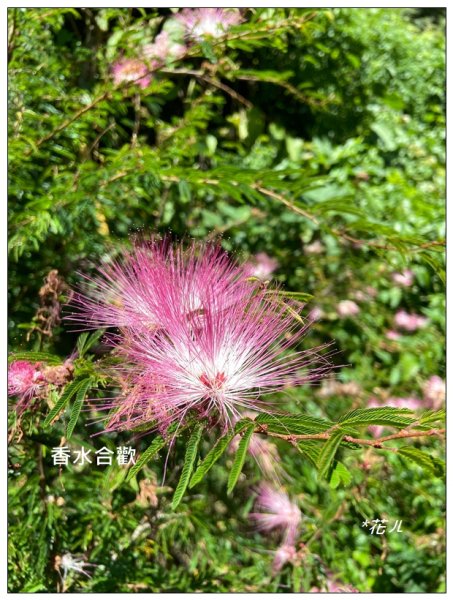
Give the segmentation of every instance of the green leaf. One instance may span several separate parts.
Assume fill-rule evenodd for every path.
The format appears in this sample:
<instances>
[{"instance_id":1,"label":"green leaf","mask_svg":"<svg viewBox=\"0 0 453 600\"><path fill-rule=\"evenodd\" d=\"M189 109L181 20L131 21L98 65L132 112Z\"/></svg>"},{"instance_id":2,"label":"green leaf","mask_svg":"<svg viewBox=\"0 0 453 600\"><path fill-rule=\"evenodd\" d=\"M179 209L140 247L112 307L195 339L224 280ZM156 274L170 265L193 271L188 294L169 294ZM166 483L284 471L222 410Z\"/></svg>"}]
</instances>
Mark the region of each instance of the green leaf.
<instances>
[{"instance_id":1,"label":"green leaf","mask_svg":"<svg viewBox=\"0 0 453 600\"><path fill-rule=\"evenodd\" d=\"M140 456L134 465L130 469L125 480L127 482L131 480L151 458L152 458L168 443L163 437L159 435L152 441L150 445Z\"/></svg>"},{"instance_id":2,"label":"green leaf","mask_svg":"<svg viewBox=\"0 0 453 600\"><path fill-rule=\"evenodd\" d=\"M310 440L305 440L298 443L297 446L299 452L309 459L312 464L316 467L319 459L320 449L321 451L321 445L320 441Z\"/></svg>"},{"instance_id":3,"label":"green leaf","mask_svg":"<svg viewBox=\"0 0 453 600\"><path fill-rule=\"evenodd\" d=\"M82 333L77 340L77 349L80 356L83 356L102 336L105 332L105 329L103 329L95 332L91 334L91 335L87 332Z\"/></svg>"},{"instance_id":4,"label":"green leaf","mask_svg":"<svg viewBox=\"0 0 453 600\"><path fill-rule=\"evenodd\" d=\"M423 425L438 422L438 421L445 422L446 417L446 413L445 409L441 409L436 411L432 411L422 414L419 421L421 425Z\"/></svg>"},{"instance_id":5,"label":"green leaf","mask_svg":"<svg viewBox=\"0 0 453 600\"><path fill-rule=\"evenodd\" d=\"M398 449L398 454L414 462L437 477L443 477L445 473L445 465L444 461L428 454L419 449L412 446L404 446Z\"/></svg>"},{"instance_id":6,"label":"green leaf","mask_svg":"<svg viewBox=\"0 0 453 600\"><path fill-rule=\"evenodd\" d=\"M189 485L190 489L200 482L225 451L235 436L240 433L249 425L250 421L248 419L239 421L235 426L234 431L220 438L214 445L200 464L192 476Z\"/></svg>"},{"instance_id":7,"label":"green leaf","mask_svg":"<svg viewBox=\"0 0 453 600\"><path fill-rule=\"evenodd\" d=\"M313 299L313 295L308 293L302 292L290 291L286 291L267 289L264 294L274 295L278 295L282 297L282 299L291 298L303 302L307 302Z\"/></svg>"},{"instance_id":8,"label":"green leaf","mask_svg":"<svg viewBox=\"0 0 453 600\"><path fill-rule=\"evenodd\" d=\"M216 55L213 48L211 44L205 40L201 42L200 43L200 47L203 53L204 57L208 59L210 62L214 64L218 62Z\"/></svg>"},{"instance_id":9,"label":"green leaf","mask_svg":"<svg viewBox=\"0 0 453 600\"><path fill-rule=\"evenodd\" d=\"M352 476L350 472L343 463L337 461L332 472L329 484L332 489L336 489L341 483L345 486L349 486L352 480Z\"/></svg>"},{"instance_id":10,"label":"green leaf","mask_svg":"<svg viewBox=\"0 0 453 600\"><path fill-rule=\"evenodd\" d=\"M240 442L234 459L232 468L229 475L227 487L227 493L230 494L234 488L237 482L243 467L249 444L255 428L255 424L251 422L246 429Z\"/></svg>"},{"instance_id":11,"label":"green leaf","mask_svg":"<svg viewBox=\"0 0 453 600\"><path fill-rule=\"evenodd\" d=\"M9 355L8 359L9 361L22 360L27 360L31 362L45 362L52 365L56 365L61 364L62 361L60 357L49 353L44 352L32 351L22 351L20 352L15 352Z\"/></svg>"},{"instance_id":12,"label":"green leaf","mask_svg":"<svg viewBox=\"0 0 453 600\"><path fill-rule=\"evenodd\" d=\"M173 496L172 502L171 506L173 510L177 508L184 494L190 479L195 461L198 447L204 427L202 424L198 424L192 433L187 444L181 476Z\"/></svg>"},{"instance_id":13,"label":"green leaf","mask_svg":"<svg viewBox=\"0 0 453 600\"><path fill-rule=\"evenodd\" d=\"M366 408L362 408L351 411L341 417L339 421L342 426L346 424L361 425L387 425L399 428L404 428L415 422L415 418L404 415L412 415L413 411L405 408L389 407Z\"/></svg>"},{"instance_id":14,"label":"green leaf","mask_svg":"<svg viewBox=\"0 0 453 600\"><path fill-rule=\"evenodd\" d=\"M303 414L291 416L286 416L270 415L262 413L255 420L256 423L265 425L266 430L274 433L287 434L307 434L323 432L331 428L334 424L333 422Z\"/></svg>"},{"instance_id":15,"label":"green leaf","mask_svg":"<svg viewBox=\"0 0 453 600\"><path fill-rule=\"evenodd\" d=\"M79 379L80 380L75 380L66 385L62 394L60 398L55 405L51 410L44 421L43 426L45 427L49 425L61 411L62 411L84 381Z\"/></svg>"},{"instance_id":16,"label":"green leaf","mask_svg":"<svg viewBox=\"0 0 453 600\"><path fill-rule=\"evenodd\" d=\"M339 430L332 433L330 437L323 446L320 452L317 464L318 470L318 476L320 479L326 476L329 471L330 467L335 456L342 439L344 435L343 431Z\"/></svg>"},{"instance_id":17,"label":"green leaf","mask_svg":"<svg viewBox=\"0 0 453 600\"><path fill-rule=\"evenodd\" d=\"M91 378L87 378L83 380L78 388L75 401L72 408L70 418L67 427L66 434L66 438L69 439L72 435L80 414L84 399L88 389L92 384Z\"/></svg>"}]
</instances>

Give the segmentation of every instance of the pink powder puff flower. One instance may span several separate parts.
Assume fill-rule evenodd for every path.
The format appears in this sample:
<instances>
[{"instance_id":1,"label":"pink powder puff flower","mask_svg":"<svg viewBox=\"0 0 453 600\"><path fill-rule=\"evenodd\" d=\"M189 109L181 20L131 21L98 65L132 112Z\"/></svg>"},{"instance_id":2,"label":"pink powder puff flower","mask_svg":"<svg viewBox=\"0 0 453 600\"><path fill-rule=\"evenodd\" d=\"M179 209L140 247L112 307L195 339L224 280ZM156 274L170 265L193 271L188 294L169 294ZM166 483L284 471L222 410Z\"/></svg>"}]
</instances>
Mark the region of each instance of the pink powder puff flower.
<instances>
[{"instance_id":1,"label":"pink powder puff flower","mask_svg":"<svg viewBox=\"0 0 453 600\"><path fill-rule=\"evenodd\" d=\"M360 311L359 307L354 301L348 300L344 300L339 302L337 306L337 313L340 317L344 318L345 317L349 317L357 315Z\"/></svg>"},{"instance_id":2,"label":"pink powder puff flower","mask_svg":"<svg viewBox=\"0 0 453 600\"><path fill-rule=\"evenodd\" d=\"M362 390L361 386L356 382L352 381L343 383L338 381L334 378L330 378L324 380L321 387L317 393L318 396L322 398L327 398L333 396L358 396L361 394Z\"/></svg>"},{"instance_id":3,"label":"pink powder puff flower","mask_svg":"<svg viewBox=\"0 0 453 600\"><path fill-rule=\"evenodd\" d=\"M263 252L256 254L253 260L249 261L245 265L249 277L254 277L261 280L267 280L272 273L278 268L279 264L277 260L269 256L266 253Z\"/></svg>"},{"instance_id":4,"label":"pink powder puff flower","mask_svg":"<svg viewBox=\"0 0 453 600\"><path fill-rule=\"evenodd\" d=\"M267 531L278 530L284 534L284 544L289 546L294 545L302 519L302 515L300 510L297 505L293 503L284 491L279 491L267 484L262 484L260 488L259 492L255 505L258 512L250 513L250 518L254 520L259 531Z\"/></svg>"},{"instance_id":5,"label":"pink powder puff flower","mask_svg":"<svg viewBox=\"0 0 453 600\"><path fill-rule=\"evenodd\" d=\"M293 561L296 557L297 551L294 545L285 543L275 551L274 558L272 566L273 574L277 574L283 567L287 563Z\"/></svg>"},{"instance_id":6,"label":"pink powder puff flower","mask_svg":"<svg viewBox=\"0 0 453 600\"><path fill-rule=\"evenodd\" d=\"M269 410L273 407L263 396L285 388L288 384L299 385L317 380L331 368L326 356L317 355L320 348L289 353L290 348L306 334L307 326L298 329L293 310L301 309L298 303L285 303L276 295L270 295L256 282L249 282L242 266L237 264L222 250L214 245L194 243L187 249L154 240L136 248L120 263L114 263L91 281L91 289L88 295L74 295L72 302L80 311L67 318L84 323L86 327L117 326L121 332L110 339L123 363L117 370L122 390L118 397L104 402L104 409L116 408L118 413L109 419L108 430L131 429L153 417L164 431L173 422L182 423L189 412L220 422L225 431L246 410Z\"/></svg>"},{"instance_id":7,"label":"pink powder puff flower","mask_svg":"<svg viewBox=\"0 0 453 600\"><path fill-rule=\"evenodd\" d=\"M355 291L353 296L357 301L362 302L363 302L369 299L366 293L361 290L356 290L358 291Z\"/></svg>"},{"instance_id":8,"label":"pink powder puff flower","mask_svg":"<svg viewBox=\"0 0 453 600\"><path fill-rule=\"evenodd\" d=\"M399 310L394 317L394 322L396 326L407 331L411 331L412 332L426 326L428 322L427 318L417 314L413 313L409 313L403 310Z\"/></svg>"},{"instance_id":9,"label":"pink powder puff flower","mask_svg":"<svg viewBox=\"0 0 453 600\"><path fill-rule=\"evenodd\" d=\"M11 363L8 370L8 395L17 396L19 400L16 406L17 413L20 414L26 410L34 399L38 397L43 390L47 385L43 378L40 363L32 363L23 360L19 360Z\"/></svg>"},{"instance_id":10,"label":"pink powder puff flower","mask_svg":"<svg viewBox=\"0 0 453 600\"><path fill-rule=\"evenodd\" d=\"M423 388L424 399L431 409L438 410L444 406L445 400L446 395L445 384L444 380L438 376L434 375L429 378L424 385Z\"/></svg>"},{"instance_id":11,"label":"pink powder puff flower","mask_svg":"<svg viewBox=\"0 0 453 600\"><path fill-rule=\"evenodd\" d=\"M20 416L26 409L30 408L35 400L44 398L50 387L63 387L72 376L74 368L70 357L61 365L57 365L47 366L42 363L31 363L23 360L13 361L10 365L8 371L8 394L12 396L17 396L19 400L16 406L16 411Z\"/></svg>"},{"instance_id":12,"label":"pink powder puff flower","mask_svg":"<svg viewBox=\"0 0 453 600\"><path fill-rule=\"evenodd\" d=\"M112 74L115 85L119 85L126 82L133 82L138 85L143 89L148 87L153 76L149 73L150 69L144 62L138 59L133 58L131 59L122 59L114 63L112 67Z\"/></svg>"},{"instance_id":13,"label":"pink powder puff flower","mask_svg":"<svg viewBox=\"0 0 453 600\"><path fill-rule=\"evenodd\" d=\"M126 360L139 367L143 378L148 378L149 386L141 397L143 409L152 402L170 407L170 419L182 422L190 411L195 411L200 418L216 418L226 431L245 409L269 411L272 407L263 396L284 388L289 382L298 385L318 379L327 367L326 363L307 371L313 364L314 353L303 351L286 354L291 342L284 335L295 327L295 320L286 307L258 293L246 299L240 290L236 301L225 296L212 296L203 307L202 312L194 314L190 319L175 318L175 310L169 298L162 298L159 317L163 332L151 337L134 331L120 349ZM304 327L292 339L303 334Z\"/></svg>"},{"instance_id":14,"label":"pink powder puff flower","mask_svg":"<svg viewBox=\"0 0 453 600\"><path fill-rule=\"evenodd\" d=\"M207 35L216 38L223 36L230 27L238 24L242 21L242 17L238 11L219 8L198 8L194 9L188 8L184 8L180 13L176 14L174 18L178 21L183 24L189 37L197 41L202 41Z\"/></svg>"},{"instance_id":15,"label":"pink powder puff flower","mask_svg":"<svg viewBox=\"0 0 453 600\"><path fill-rule=\"evenodd\" d=\"M152 44L148 44L143 47L143 56L147 59L154 59L164 64L170 60L179 60L187 51L187 47L172 40L168 32L164 31L158 34Z\"/></svg>"},{"instance_id":16,"label":"pink powder puff flower","mask_svg":"<svg viewBox=\"0 0 453 600\"><path fill-rule=\"evenodd\" d=\"M401 273L392 273L392 280L398 285L404 287L409 287L413 285L414 277L414 273L410 269L406 269Z\"/></svg>"}]
</instances>

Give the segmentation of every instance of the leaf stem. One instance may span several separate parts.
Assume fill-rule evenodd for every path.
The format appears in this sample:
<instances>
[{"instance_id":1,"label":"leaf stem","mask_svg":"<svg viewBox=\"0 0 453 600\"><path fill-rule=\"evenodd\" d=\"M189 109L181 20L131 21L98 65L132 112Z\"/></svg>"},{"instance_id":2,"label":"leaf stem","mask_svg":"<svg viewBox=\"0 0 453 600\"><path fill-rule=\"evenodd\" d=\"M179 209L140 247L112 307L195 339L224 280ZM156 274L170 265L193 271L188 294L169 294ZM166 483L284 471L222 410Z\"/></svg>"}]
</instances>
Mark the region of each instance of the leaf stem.
<instances>
[{"instance_id":1,"label":"leaf stem","mask_svg":"<svg viewBox=\"0 0 453 600\"><path fill-rule=\"evenodd\" d=\"M432 429L427 431L411 431L403 430L397 433L374 439L356 438L349 435L344 435L342 441L353 443L360 445L373 447L379 449L384 449L397 452L397 449L383 446L383 443L391 440L395 440L409 438L433 436L441 436L445 435L445 429ZM313 434L284 434L271 432L267 429L263 429L260 424L254 432L259 433L272 437L280 438L294 444L298 441L309 440L328 440L334 432L324 432Z\"/></svg>"}]
</instances>

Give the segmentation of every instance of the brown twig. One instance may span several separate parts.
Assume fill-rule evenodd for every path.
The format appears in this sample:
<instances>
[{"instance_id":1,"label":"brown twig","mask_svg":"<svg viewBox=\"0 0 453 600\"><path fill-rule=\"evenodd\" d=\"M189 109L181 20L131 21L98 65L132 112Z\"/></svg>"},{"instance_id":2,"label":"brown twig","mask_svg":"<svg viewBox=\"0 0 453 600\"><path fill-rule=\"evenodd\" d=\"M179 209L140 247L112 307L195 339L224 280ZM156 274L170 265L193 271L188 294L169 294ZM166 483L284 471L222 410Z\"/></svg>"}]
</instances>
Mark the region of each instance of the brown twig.
<instances>
[{"instance_id":1,"label":"brown twig","mask_svg":"<svg viewBox=\"0 0 453 600\"><path fill-rule=\"evenodd\" d=\"M236 75L233 70L232 75L235 79L260 83L269 83L283 88L290 94L302 103L305 103L309 105L321 107L327 104L336 98L332 93L326 98L322 100L317 100L303 94L294 86L288 81L270 77L266 78L261 78L257 76L245 74Z\"/></svg>"},{"instance_id":2,"label":"brown twig","mask_svg":"<svg viewBox=\"0 0 453 600\"><path fill-rule=\"evenodd\" d=\"M135 119L133 129L130 145L132 149L137 143L140 126L140 118L141 102L141 98L139 93L135 94L133 102L135 114Z\"/></svg>"},{"instance_id":3,"label":"brown twig","mask_svg":"<svg viewBox=\"0 0 453 600\"><path fill-rule=\"evenodd\" d=\"M251 187L261 192L261 193L277 200L294 212L308 219L317 225L320 224L316 217L307 211L291 203L285 196L274 191L263 187L259 184L252 184ZM330 231L335 235L349 242L358 246L369 246L377 249L390 250L396 249L390 244L381 243L370 240L365 240L354 237L347 233L337 229L330 228ZM417 246L417 250L429 248L433 246L445 246L445 241L441 240L436 240L434 241L426 242Z\"/></svg>"},{"instance_id":4,"label":"brown twig","mask_svg":"<svg viewBox=\"0 0 453 600\"><path fill-rule=\"evenodd\" d=\"M227 93L234 99L248 108L252 108L253 104L247 99L233 89L228 86L217 79L214 78L207 75L204 71L200 70L188 69L181 68L179 69L161 69L159 72L170 75L189 75L201 80Z\"/></svg>"},{"instance_id":5,"label":"brown twig","mask_svg":"<svg viewBox=\"0 0 453 600\"><path fill-rule=\"evenodd\" d=\"M88 105L81 108L77 111L69 118L64 121L58 126L50 132L41 138L34 144L34 148L38 148L44 143L48 141L53 138L57 134L65 129L74 122L81 116L92 109L98 104L104 100L108 99L112 93L110 91L106 91L95 99ZM28 151L24 153L28 155L32 152L32 148Z\"/></svg>"},{"instance_id":6,"label":"brown twig","mask_svg":"<svg viewBox=\"0 0 453 600\"><path fill-rule=\"evenodd\" d=\"M283 195L263 187L257 183L250 186L255 189L261 193L277 200L282 203L289 208L294 212L303 216L311 221L317 225L319 225L319 221L317 220L315 216L301 208L293 204L288 200Z\"/></svg>"},{"instance_id":7,"label":"brown twig","mask_svg":"<svg viewBox=\"0 0 453 600\"><path fill-rule=\"evenodd\" d=\"M420 437L435 436L441 436L445 435L445 429L431 429L427 431L412 431L404 430L396 433L372 440L371 439L357 438L345 434L342 441L353 443L378 449L383 449L394 452L398 452L398 448L391 448L383 445L383 443L392 440ZM283 439L291 443L307 440L327 440L331 437L331 433L327 432L323 432L315 434L287 434L275 433L268 430L263 430L261 426L257 424L256 433L259 433L278 438Z\"/></svg>"}]
</instances>

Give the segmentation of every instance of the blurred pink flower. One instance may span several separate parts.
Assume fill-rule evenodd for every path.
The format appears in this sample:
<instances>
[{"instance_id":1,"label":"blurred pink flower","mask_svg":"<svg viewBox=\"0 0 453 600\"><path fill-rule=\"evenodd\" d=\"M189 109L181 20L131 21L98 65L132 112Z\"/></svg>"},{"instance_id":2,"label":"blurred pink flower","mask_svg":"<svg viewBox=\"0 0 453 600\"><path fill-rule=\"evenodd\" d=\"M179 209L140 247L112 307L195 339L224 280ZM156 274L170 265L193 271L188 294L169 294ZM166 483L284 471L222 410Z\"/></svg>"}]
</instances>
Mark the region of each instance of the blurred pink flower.
<instances>
[{"instance_id":1,"label":"blurred pink flower","mask_svg":"<svg viewBox=\"0 0 453 600\"><path fill-rule=\"evenodd\" d=\"M354 298L358 301L362 302L368 299L368 297L366 293L361 290L356 290L358 291L354 292Z\"/></svg>"},{"instance_id":2,"label":"blurred pink flower","mask_svg":"<svg viewBox=\"0 0 453 600\"><path fill-rule=\"evenodd\" d=\"M375 398L371 398L366 406L369 408L376 408L386 406L401 408L406 408L415 411L425 408L422 400L414 397L390 397L381 402L380 402ZM380 437L385 427L386 426L376 425L374 426L369 426L370 431L374 437Z\"/></svg>"},{"instance_id":3,"label":"blurred pink flower","mask_svg":"<svg viewBox=\"0 0 453 600\"><path fill-rule=\"evenodd\" d=\"M368 286L363 290L358 290L354 292L353 296L357 301L362 302L369 301L375 297L377 293L375 289L369 286Z\"/></svg>"},{"instance_id":4,"label":"blurred pink flower","mask_svg":"<svg viewBox=\"0 0 453 600\"><path fill-rule=\"evenodd\" d=\"M265 477L273 481L278 481L281 474L281 468L280 464L281 460L276 446L260 436L259 434L253 434L249 443L248 452L256 461L260 469ZM229 447L229 452L234 453L236 452L240 441L240 436L236 436L232 441ZM247 416L247 410L242 416Z\"/></svg>"},{"instance_id":5,"label":"blurred pink flower","mask_svg":"<svg viewBox=\"0 0 453 600\"><path fill-rule=\"evenodd\" d=\"M365 289L365 291L371 299L377 296L378 291L374 287L370 286L366 286Z\"/></svg>"},{"instance_id":6,"label":"blurred pink flower","mask_svg":"<svg viewBox=\"0 0 453 600\"><path fill-rule=\"evenodd\" d=\"M306 245L304 248L304 253L307 254L321 254L325 251L325 247L324 246L319 240L316 240L310 244Z\"/></svg>"},{"instance_id":7,"label":"blurred pink flower","mask_svg":"<svg viewBox=\"0 0 453 600\"><path fill-rule=\"evenodd\" d=\"M395 341L401 338L401 334L394 330L388 330L385 335L386 335L386 338L390 340Z\"/></svg>"},{"instance_id":8,"label":"blurred pink flower","mask_svg":"<svg viewBox=\"0 0 453 600\"><path fill-rule=\"evenodd\" d=\"M67 359L62 365L47 366L41 362L33 363L21 360L13 361L10 365L8 371L8 395L19 397L16 406L16 412L20 415L27 409L31 407L32 403L37 399L45 397L51 386L56 387L63 387L72 376L73 372L73 364L71 359Z\"/></svg>"},{"instance_id":9,"label":"blurred pink flower","mask_svg":"<svg viewBox=\"0 0 453 600\"><path fill-rule=\"evenodd\" d=\"M262 252L255 255L252 260L245 263L245 266L248 276L257 278L261 280L267 280L272 273L278 268L279 264L277 260L269 256L266 253Z\"/></svg>"},{"instance_id":10,"label":"blurred pink flower","mask_svg":"<svg viewBox=\"0 0 453 600\"><path fill-rule=\"evenodd\" d=\"M443 379L436 375L429 378L425 383L423 387L424 399L430 408L434 410L438 410L444 406L446 394L445 383Z\"/></svg>"},{"instance_id":11,"label":"blurred pink flower","mask_svg":"<svg viewBox=\"0 0 453 600\"><path fill-rule=\"evenodd\" d=\"M395 325L400 328L409 331L415 331L420 328L424 327L428 322L427 318L417 314L413 313L409 313L403 310L399 310L395 315L394 320Z\"/></svg>"},{"instance_id":12,"label":"blurred pink flower","mask_svg":"<svg viewBox=\"0 0 453 600\"><path fill-rule=\"evenodd\" d=\"M293 560L297 556L297 551L294 545L285 543L275 551L273 563L272 568L274 575L282 569L285 564Z\"/></svg>"},{"instance_id":13,"label":"blurred pink flower","mask_svg":"<svg viewBox=\"0 0 453 600\"><path fill-rule=\"evenodd\" d=\"M11 363L8 370L8 395L14 396L18 396L18 402L16 406L17 413L20 414L26 410L34 399L45 389L47 385L43 378L41 367L41 363L31 363L27 361L19 360Z\"/></svg>"},{"instance_id":14,"label":"blurred pink flower","mask_svg":"<svg viewBox=\"0 0 453 600\"><path fill-rule=\"evenodd\" d=\"M361 386L356 382L352 381L343 383L333 378L329 378L324 380L317 394L320 398L327 398L333 396L358 396L361 394L362 390Z\"/></svg>"},{"instance_id":15,"label":"blurred pink flower","mask_svg":"<svg viewBox=\"0 0 453 600\"><path fill-rule=\"evenodd\" d=\"M172 40L167 31L163 31L158 34L152 44L148 44L143 47L143 54L146 59L155 59L163 63L169 60L176 60L181 58L187 51L187 47Z\"/></svg>"},{"instance_id":16,"label":"blurred pink flower","mask_svg":"<svg viewBox=\"0 0 453 600\"><path fill-rule=\"evenodd\" d=\"M127 82L134 82L142 88L148 87L153 76L149 73L150 67L140 60L131 58L133 59L122 59L114 63L112 67L112 74L115 85Z\"/></svg>"},{"instance_id":17,"label":"blurred pink flower","mask_svg":"<svg viewBox=\"0 0 453 600\"><path fill-rule=\"evenodd\" d=\"M357 315L360 311L359 307L354 301L348 300L344 300L339 302L337 306L337 314L341 317L349 317Z\"/></svg>"},{"instance_id":18,"label":"blurred pink flower","mask_svg":"<svg viewBox=\"0 0 453 600\"><path fill-rule=\"evenodd\" d=\"M322 309L319 307L314 307L310 312L308 315L308 319L311 321L316 321L321 319L324 317L324 313Z\"/></svg>"},{"instance_id":19,"label":"blurred pink flower","mask_svg":"<svg viewBox=\"0 0 453 600\"><path fill-rule=\"evenodd\" d=\"M185 8L173 17L185 26L188 37L201 42L205 36L210 36L215 38L223 36L230 27L239 24L242 20L240 13L236 10L217 8Z\"/></svg>"},{"instance_id":20,"label":"blurred pink flower","mask_svg":"<svg viewBox=\"0 0 453 600\"><path fill-rule=\"evenodd\" d=\"M262 484L255 504L258 511L249 515L256 523L258 530L268 532L274 530L278 530L284 534L284 546L289 546L294 545L302 519L302 515L300 510L297 505L293 503L285 492L276 490L268 484Z\"/></svg>"},{"instance_id":21,"label":"blurred pink flower","mask_svg":"<svg viewBox=\"0 0 453 600\"><path fill-rule=\"evenodd\" d=\"M391 397L385 401L385 405L391 406L399 408L407 408L414 411L423 408L423 403L420 399L413 397L406 397L400 398L396 397L396 398Z\"/></svg>"},{"instance_id":22,"label":"blurred pink flower","mask_svg":"<svg viewBox=\"0 0 453 600\"><path fill-rule=\"evenodd\" d=\"M404 287L408 287L412 286L414 279L414 273L410 269L406 269L401 273L393 273L392 276L393 281L398 285Z\"/></svg>"},{"instance_id":23,"label":"blurred pink flower","mask_svg":"<svg viewBox=\"0 0 453 600\"><path fill-rule=\"evenodd\" d=\"M248 453L254 458L265 477L273 481L279 481L282 470L280 465L281 460L276 446L258 434L253 434L250 441L248 449ZM229 446L228 451L234 455L237 450L242 436L238 435L233 438ZM240 417L247 417L254 420L258 416L256 412L245 410Z\"/></svg>"}]
</instances>

